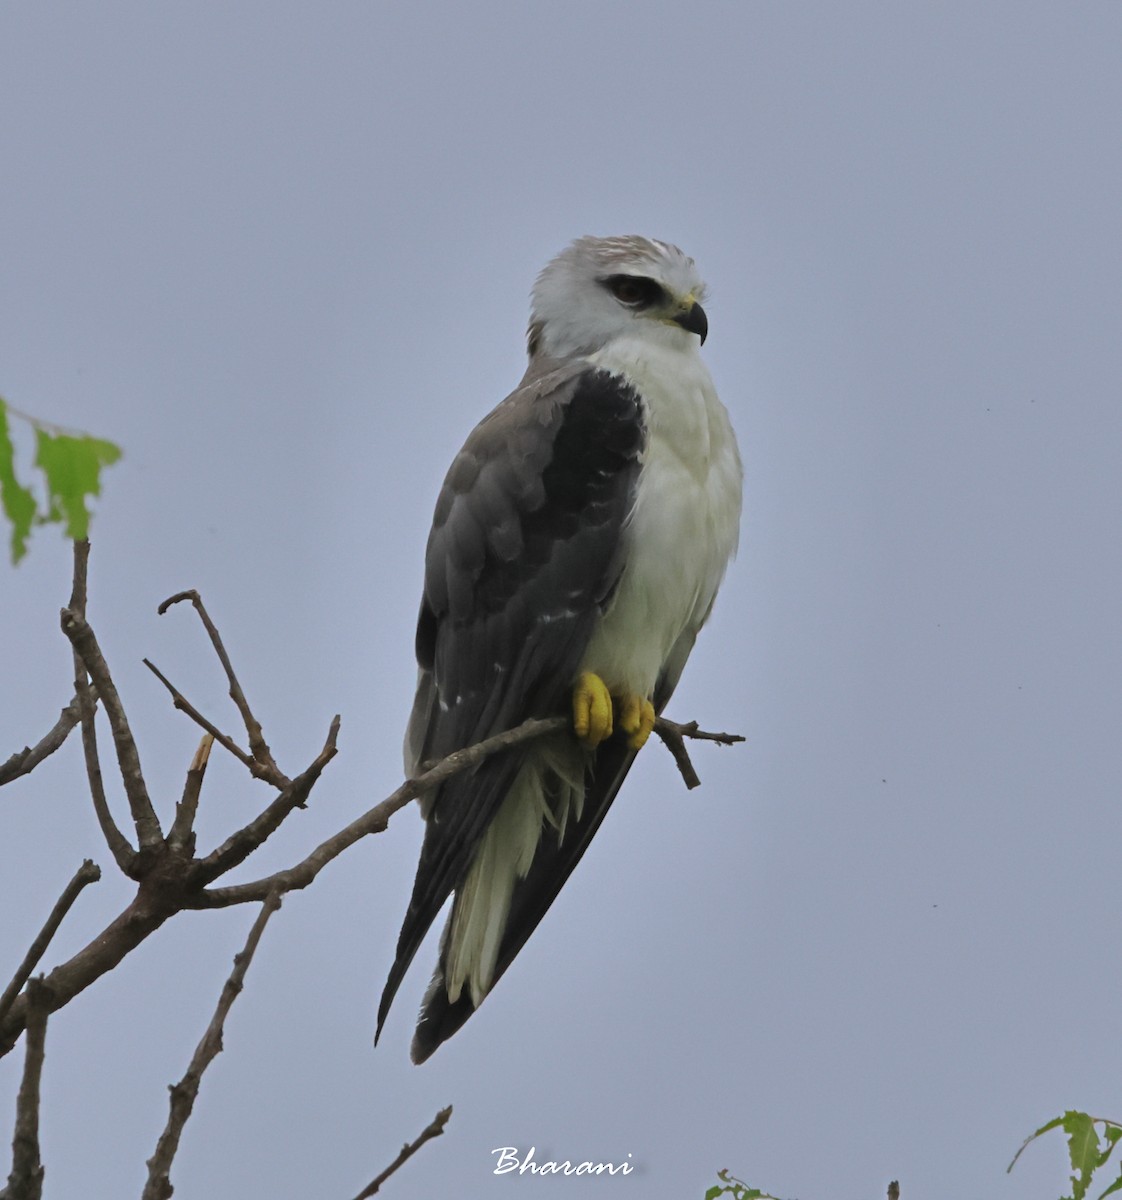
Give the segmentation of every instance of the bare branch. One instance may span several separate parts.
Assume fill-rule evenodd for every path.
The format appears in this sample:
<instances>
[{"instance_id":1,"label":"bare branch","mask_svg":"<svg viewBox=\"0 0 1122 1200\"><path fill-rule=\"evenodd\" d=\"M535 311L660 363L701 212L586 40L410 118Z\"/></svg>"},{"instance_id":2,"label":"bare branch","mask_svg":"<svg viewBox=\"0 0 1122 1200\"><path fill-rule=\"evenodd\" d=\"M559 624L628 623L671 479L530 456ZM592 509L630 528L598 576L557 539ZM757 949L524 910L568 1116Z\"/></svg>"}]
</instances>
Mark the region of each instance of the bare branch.
<instances>
[{"instance_id":1,"label":"bare branch","mask_svg":"<svg viewBox=\"0 0 1122 1200\"><path fill-rule=\"evenodd\" d=\"M229 685L229 694L242 716L253 758L260 764L280 777L281 773L264 738L261 725L252 713L217 629L206 610L197 590L190 589L171 596L158 606L158 613L163 616L171 606L184 600L190 600L203 623L226 674Z\"/></svg>"},{"instance_id":2,"label":"bare branch","mask_svg":"<svg viewBox=\"0 0 1122 1200\"><path fill-rule=\"evenodd\" d=\"M366 1200L378 1192L381 1185L393 1174L428 1141L443 1134L446 1125L452 1114L453 1106L448 1106L437 1113L435 1118L414 1142L406 1144L395 1160L358 1195L354 1200Z\"/></svg>"},{"instance_id":3,"label":"bare branch","mask_svg":"<svg viewBox=\"0 0 1122 1200\"><path fill-rule=\"evenodd\" d=\"M16 752L0 766L0 786L31 772L42 761L61 747L70 733L81 720L81 706L80 697L76 694L69 704L61 710L59 719L49 732L33 747L28 747ZM96 704L96 689L90 688L91 702Z\"/></svg>"},{"instance_id":4,"label":"bare branch","mask_svg":"<svg viewBox=\"0 0 1122 1200\"><path fill-rule=\"evenodd\" d=\"M747 740L741 735L701 731L696 720L682 725L659 716L653 728L673 756L687 788L692 790L700 785L701 781L694 768L684 741L685 738L713 741L719 744L728 745Z\"/></svg>"},{"instance_id":5,"label":"bare branch","mask_svg":"<svg viewBox=\"0 0 1122 1200\"><path fill-rule=\"evenodd\" d=\"M213 906L195 903L203 884L214 877L215 858L197 862L171 844L162 844L143 870L137 895L125 910L73 957L56 967L46 979L51 991L51 1010L59 1009L113 968L173 915L190 908ZM277 798L263 816L246 828L250 831L242 841L231 845L231 838L216 853L229 868L272 830L259 824L267 815L272 828L286 815L276 807L282 803L290 809L304 800L325 765L335 753L334 741L339 726L334 721L323 751L308 770L294 781L290 792ZM16 997L6 1017L0 1020L0 1058L11 1050L28 1020L27 997L23 995Z\"/></svg>"},{"instance_id":6,"label":"bare branch","mask_svg":"<svg viewBox=\"0 0 1122 1200\"><path fill-rule=\"evenodd\" d=\"M70 959L54 968L46 978L51 1012L58 1010L114 967L166 921L186 906L183 896L183 885L155 871L145 877L134 900L111 923ZM26 1025L29 1013L27 991L16 998L7 1014L0 1023L0 1058L12 1049Z\"/></svg>"},{"instance_id":7,"label":"bare branch","mask_svg":"<svg viewBox=\"0 0 1122 1200\"><path fill-rule=\"evenodd\" d=\"M100 868L87 858L72 878L55 904L45 924L35 939L6 989L0 997L0 1025L17 996L41 959L60 924L84 887L99 880L101 876Z\"/></svg>"},{"instance_id":8,"label":"bare branch","mask_svg":"<svg viewBox=\"0 0 1122 1200\"><path fill-rule=\"evenodd\" d=\"M61 615L62 628L72 643L92 681L97 687L112 730L121 774L141 849L149 849L162 844L163 837L159 822L147 792L136 747L122 703L92 629L81 614L73 609L63 609Z\"/></svg>"},{"instance_id":9,"label":"bare branch","mask_svg":"<svg viewBox=\"0 0 1122 1200\"><path fill-rule=\"evenodd\" d=\"M69 604L69 608L85 618L87 607L88 579L88 564L90 544L87 538L73 543L73 561L72 590Z\"/></svg>"},{"instance_id":10,"label":"bare branch","mask_svg":"<svg viewBox=\"0 0 1122 1200\"><path fill-rule=\"evenodd\" d=\"M244 979L268 920L281 904L280 894L275 892L267 897L251 929L243 950L235 956L233 970L223 988L213 1017L194 1053L186 1073L180 1081L169 1089L171 1095L169 1117L152 1157L148 1160L149 1176L141 1200L169 1200L173 1192L169 1174L185 1125L191 1114L205 1070L223 1048L223 1031L226 1018L235 1000L243 988Z\"/></svg>"},{"instance_id":11,"label":"bare branch","mask_svg":"<svg viewBox=\"0 0 1122 1200\"><path fill-rule=\"evenodd\" d=\"M82 727L83 751L91 797L100 828L117 865L127 877L136 878L136 852L117 826L108 805L101 774L96 733L96 688L90 686L86 668L77 649L73 648L75 698L78 705ZM84 618L86 614L89 544L88 539L74 542L73 559L73 581L69 609Z\"/></svg>"},{"instance_id":12,"label":"bare branch","mask_svg":"<svg viewBox=\"0 0 1122 1200\"><path fill-rule=\"evenodd\" d=\"M258 779L268 778L268 768L254 762L252 757L243 750L228 733L225 733L203 715L155 664L146 658L142 660L144 664L171 694L172 705L181 712L185 712L201 729L205 729L216 742L227 750Z\"/></svg>"},{"instance_id":13,"label":"bare branch","mask_svg":"<svg viewBox=\"0 0 1122 1200\"><path fill-rule=\"evenodd\" d=\"M78 691L67 706L63 708L56 724L40 741L35 747L25 747L22 751L18 751L0 766L0 786L30 772L44 759L59 749L73 728L81 721L82 707ZM70 607L85 616L89 545L88 539L74 543L74 566ZM91 689L91 701L96 704L96 689Z\"/></svg>"},{"instance_id":14,"label":"bare branch","mask_svg":"<svg viewBox=\"0 0 1122 1200\"><path fill-rule=\"evenodd\" d=\"M107 845L118 866L127 877L136 879L137 853L116 824L108 805L101 773L96 734L95 718L96 714L91 700L87 702L86 694L92 695L95 689L85 684L84 668L81 673L82 684L78 688L79 702L82 708L82 742L88 782L96 816Z\"/></svg>"},{"instance_id":15,"label":"bare branch","mask_svg":"<svg viewBox=\"0 0 1122 1200\"><path fill-rule=\"evenodd\" d=\"M176 814L168 836L168 846L179 849L188 848L193 853L194 844L193 829L200 793L214 738L208 733L203 736L189 767L182 797L176 808Z\"/></svg>"},{"instance_id":16,"label":"bare branch","mask_svg":"<svg viewBox=\"0 0 1122 1200\"><path fill-rule=\"evenodd\" d=\"M49 1008L46 985L39 978L28 983L29 1004L24 1070L18 1094L13 1142L12 1167L7 1186L0 1195L0 1200L40 1200L44 1175L40 1154L39 1134L40 1085L45 1053L45 1037Z\"/></svg>"},{"instance_id":17,"label":"bare branch","mask_svg":"<svg viewBox=\"0 0 1122 1200\"><path fill-rule=\"evenodd\" d=\"M262 900L274 887L286 892L307 887L325 866L362 838L385 831L391 817L413 799L458 773L473 767L491 755L535 739L571 728L567 717L528 720L513 729L487 739L447 756L415 779L405 781L396 791L321 844L298 864L258 880L221 888L209 888L190 897L189 904L198 908L221 907ZM695 738L727 744L744 740L740 735L710 733L699 729L696 722L681 725L659 717L654 728L663 738ZM675 755L688 787L696 786ZM697 778L687 755L685 761L693 779Z\"/></svg>"}]
</instances>

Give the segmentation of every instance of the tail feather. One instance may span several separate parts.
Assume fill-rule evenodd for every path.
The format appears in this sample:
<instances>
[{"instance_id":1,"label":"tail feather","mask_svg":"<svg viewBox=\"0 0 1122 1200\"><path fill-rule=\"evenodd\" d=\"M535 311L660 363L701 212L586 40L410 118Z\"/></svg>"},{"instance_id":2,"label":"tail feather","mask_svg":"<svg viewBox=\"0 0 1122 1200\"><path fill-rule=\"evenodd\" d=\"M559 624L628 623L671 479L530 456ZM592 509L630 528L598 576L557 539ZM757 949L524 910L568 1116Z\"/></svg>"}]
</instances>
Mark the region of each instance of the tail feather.
<instances>
[{"instance_id":1,"label":"tail feather","mask_svg":"<svg viewBox=\"0 0 1122 1200\"><path fill-rule=\"evenodd\" d=\"M578 811L569 811L567 822L554 831L547 829L539 841L528 871L514 882L494 966L485 990L476 998L472 988L449 987L449 981L456 983L450 967L450 931L455 927L456 911L454 907L441 941L440 958L425 995L411 1049L412 1060L418 1064L425 1061L443 1043L461 1028L506 970L544 916L584 852L604 818L636 755L622 739L613 739L601 747L585 773L584 799Z\"/></svg>"},{"instance_id":2,"label":"tail feather","mask_svg":"<svg viewBox=\"0 0 1122 1200\"><path fill-rule=\"evenodd\" d=\"M447 780L441 789L440 802L450 804L467 803L469 795L479 808L481 828L476 836L463 838L453 846L431 822L427 827L410 900L399 936L395 957L380 999L375 1037L376 1046L394 998L414 957L443 906L463 876L485 831L484 815L491 805L499 803L518 766L507 755L496 755L473 770Z\"/></svg>"}]
</instances>

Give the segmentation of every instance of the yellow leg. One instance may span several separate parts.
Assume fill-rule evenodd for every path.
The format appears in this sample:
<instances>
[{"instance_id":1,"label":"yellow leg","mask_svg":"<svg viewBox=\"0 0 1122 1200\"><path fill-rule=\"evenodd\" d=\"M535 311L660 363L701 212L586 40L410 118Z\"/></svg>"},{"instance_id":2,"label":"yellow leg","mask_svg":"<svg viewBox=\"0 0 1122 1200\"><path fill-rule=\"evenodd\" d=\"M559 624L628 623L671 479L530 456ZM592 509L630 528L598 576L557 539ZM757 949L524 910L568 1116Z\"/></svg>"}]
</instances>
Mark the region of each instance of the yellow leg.
<instances>
[{"instance_id":1,"label":"yellow leg","mask_svg":"<svg viewBox=\"0 0 1122 1200\"><path fill-rule=\"evenodd\" d=\"M638 750L644 745L654 727L656 716L652 703L648 700L632 693L620 701L620 726L628 736L628 743L631 748Z\"/></svg>"},{"instance_id":2,"label":"yellow leg","mask_svg":"<svg viewBox=\"0 0 1122 1200\"><path fill-rule=\"evenodd\" d=\"M583 672L578 678L573 690L573 725L576 736L594 748L611 735L613 727L612 701L606 685L600 677L590 672Z\"/></svg>"}]
</instances>

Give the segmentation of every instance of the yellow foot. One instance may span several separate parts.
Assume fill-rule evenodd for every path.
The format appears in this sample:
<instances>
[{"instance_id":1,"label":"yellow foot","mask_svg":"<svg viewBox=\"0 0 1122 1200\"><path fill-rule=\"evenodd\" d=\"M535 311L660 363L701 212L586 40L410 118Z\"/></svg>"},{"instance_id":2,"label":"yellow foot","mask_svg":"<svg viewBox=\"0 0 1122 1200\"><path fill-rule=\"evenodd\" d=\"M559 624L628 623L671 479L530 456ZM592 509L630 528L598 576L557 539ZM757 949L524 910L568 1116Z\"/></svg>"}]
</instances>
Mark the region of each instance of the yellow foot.
<instances>
[{"instance_id":1,"label":"yellow foot","mask_svg":"<svg viewBox=\"0 0 1122 1200\"><path fill-rule=\"evenodd\" d=\"M610 735L613 729L613 714L611 697L602 679L592 672L582 672L578 678L573 690L573 723L575 735L594 749Z\"/></svg>"},{"instance_id":2,"label":"yellow foot","mask_svg":"<svg viewBox=\"0 0 1122 1200\"><path fill-rule=\"evenodd\" d=\"M620 726L628 736L628 745L633 749L638 750L644 745L654 727L656 715L651 701L631 693L620 700Z\"/></svg>"}]
</instances>

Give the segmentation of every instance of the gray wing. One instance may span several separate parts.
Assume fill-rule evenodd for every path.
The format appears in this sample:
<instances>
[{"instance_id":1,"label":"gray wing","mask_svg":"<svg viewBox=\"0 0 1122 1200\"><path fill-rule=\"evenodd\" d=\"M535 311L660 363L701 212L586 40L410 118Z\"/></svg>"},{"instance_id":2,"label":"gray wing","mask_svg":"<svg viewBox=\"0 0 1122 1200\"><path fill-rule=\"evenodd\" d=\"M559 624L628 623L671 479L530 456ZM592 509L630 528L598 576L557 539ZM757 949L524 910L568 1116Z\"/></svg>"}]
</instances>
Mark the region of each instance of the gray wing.
<instances>
[{"instance_id":1,"label":"gray wing","mask_svg":"<svg viewBox=\"0 0 1122 1200\"><path fill-rule=\"evenodd\" d=\"M531 718L566 713L573 681L598 616L611 597L622 571L621 532L632 507L645 435L642 400L620 377L579 364L528 379L475 429L451 467L438 501L426 555L425 583L416 640L420 678L405 751L408 771ZM426 832L413 891L379 1010L379 1033L404 973L444 902L465 878L479 845L524 759L517 749L491 757L474 770L454 777L425 799Z\"/></svg>"}]
</instances>

